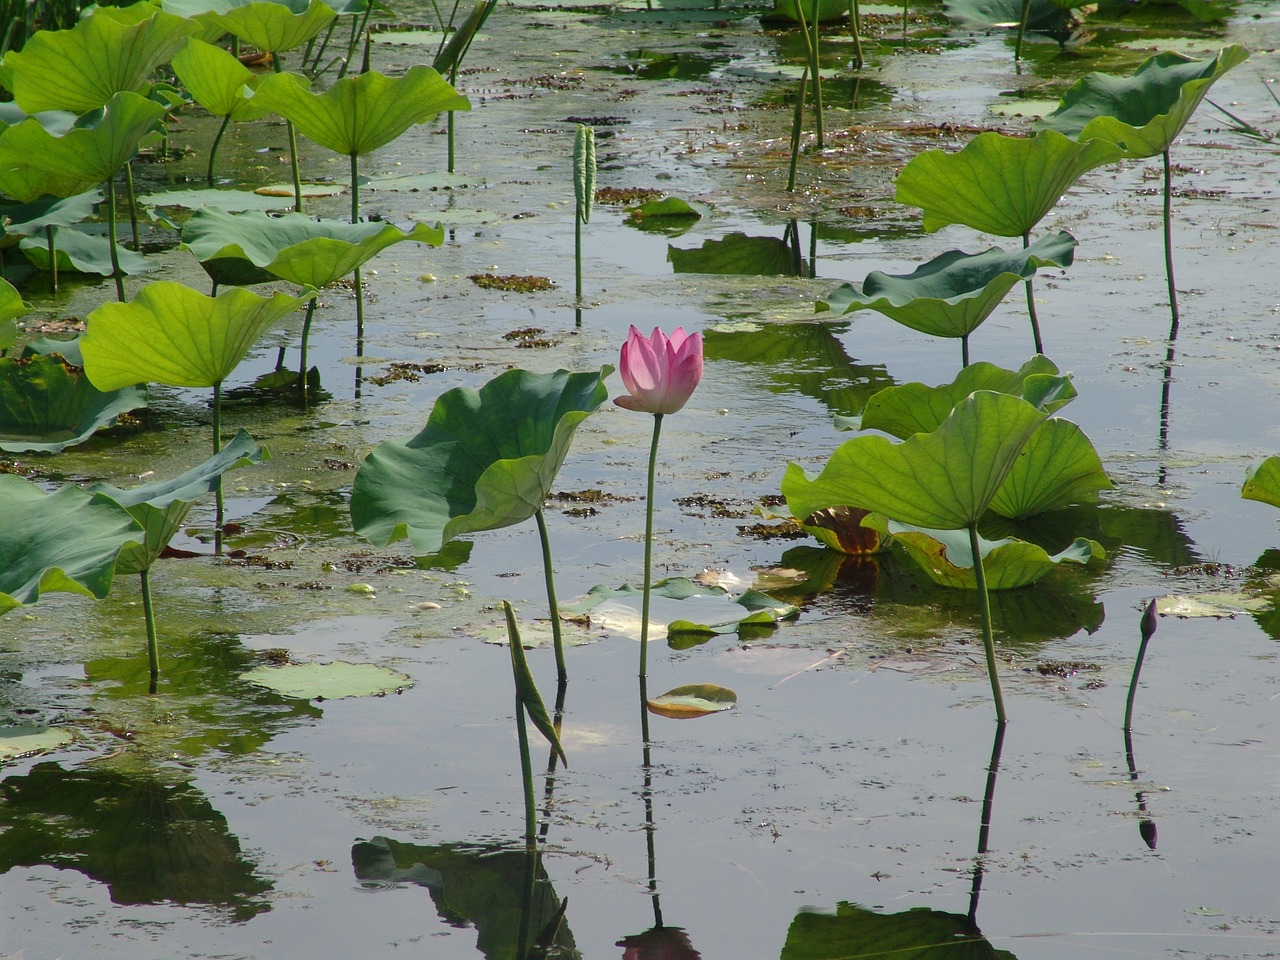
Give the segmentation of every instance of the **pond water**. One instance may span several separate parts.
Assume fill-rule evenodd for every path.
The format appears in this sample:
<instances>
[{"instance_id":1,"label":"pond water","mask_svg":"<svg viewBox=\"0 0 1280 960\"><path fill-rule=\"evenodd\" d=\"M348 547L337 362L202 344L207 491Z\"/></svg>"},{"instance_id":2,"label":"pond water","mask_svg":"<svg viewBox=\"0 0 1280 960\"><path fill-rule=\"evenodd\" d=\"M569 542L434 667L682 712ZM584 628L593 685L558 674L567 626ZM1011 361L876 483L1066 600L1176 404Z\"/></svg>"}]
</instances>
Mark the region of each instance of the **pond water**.
<instances>
[{"instance_id":1,"label":"pond water","mask_svg":"<svg viewBox=\"0 0 1280 960\"><path fill-rule=\"evenodd\" d=\"M1280 449L1275 368L1280 342L1280 150L1232 131L1224 115L1203 104L1173 149L1180 326L1172 342L1163 273L1158 160L1091 172L1041 224L1079 238L1075 266L1040 273L1034 288L1049 357L1074 375L1079 397L1064 412L1091 436L1117 488L1042 525L1046 542L1087 534L1108 549L1108 560L992 597L1010 725L996 737L973 596L933 587L905 561L845 559L806 539L786 539L755 507L775 495L788 460L816 470L844 438L831 424L890 383L950 381L960 350L866 311L834 320L813 302L876 269L901 273L945 250L998 243L959 226L923 234L916 209L894 205L892 176L920 149L962 146L978 129L1024 130L1029 114L1089 70L1125 71L1166 45L1200 54L1243 42L1254 55L1213 87L1211 99L1266 131L1280 131L1280 109L1267 89L1280 67L1280 7L1242 1L1204 22L1165 5L1150 22L1101 21L1069 47L1035 37L1019 67L1007 33L948 27L937 4L914 5L905 43L897 9L871 7L867 69L855 76L843 30L824 34L827 146L801 157L795 194L784 192L799 46L795 36L760 26L759 11L502 4L469 55L459 83L474 109L457 117L458 173L445 176L443 126L427 123L362 162L364 210L396 222L443 221L442 248L390 247L366 270L368 341L355 357L350 290L326 289L311 344L326 395L308 409L245 392L301 327L269 337L236 373L224 428L247 427L274 456L228 477L229 557L211 557L212 505L200 505L177 545L197 555L160 561L151 575L162 643L159 689L150 696L138 592L127 577L100 603L54 593L0 620L1 719L74 731L66 748L9 761L0 772L0 954L34 960L63 957L513 957L519 930L543 931L547 956L628 958L1265 957L1280 953L1275 856L1280 847L1280 622L1265 578L1280 562L1275 509L1238 498L1246 468ZM379 441L416 434L441 391L482 384L508 367L591 370L614 363L629 324L704 331L707 373L687 409L665 420L657 481L655 570L759 587L801 605L798 619L684 649L652 648L647 691L711 682L737 691L736 709L690 723L652 717L650 753L641 750L636 641L598 628L573 628L562 737L569 762L551 781L534 896L526 903L521 780L508 652L499 644L502 598L514 602L532 637L546 611L537 534L529 524L471 537L434 565L415 565L405 545L376 549L352 533L347 507L355 467ZM547 512L560 597L640 580L648 419L607 404L581 426ZM21 455L16 469L53 481L174 475L207 454L208 392L153 389L153 430L95 440L52 458ZM584 231L584 306L574 302L572 144L579 119L596 126L600 187L659 189L704 205L709 214L677 237L636 229L616 206L598 205ZM282 659L374 661L409 677L386 697L292 700L239 679L249 667ZM1162 617L1142 668L1131 738L1122 729L1144 606L1155 596L1236 591L1258 587L1259 609L1224 619ZM280 127L231 129L219 165L237 185L288 179ZM1017 368L1033 351L1017 290L972 338L973 357ZM200 181L214 122L190 112L171 134L195 153L139 171L144 193ZM40 321L82 315L112 295L108 284L69 283L58 295L15 275ZM706 275L706 251L738 233L754 256L804 267L792 276ZM558 289L534 294L481 290L468 278L479 273L549 276ZM383 33L373 63L389 73L434 54ZM155 255L159 276L208 285L192 257L176 248ZM346 165L303 143L303 175L344 179ZM549 702L556 686L552 654L542 646L527 655ZM341 218L349 201L339 195L307 210Z\"/></svg>"}]
</instances>

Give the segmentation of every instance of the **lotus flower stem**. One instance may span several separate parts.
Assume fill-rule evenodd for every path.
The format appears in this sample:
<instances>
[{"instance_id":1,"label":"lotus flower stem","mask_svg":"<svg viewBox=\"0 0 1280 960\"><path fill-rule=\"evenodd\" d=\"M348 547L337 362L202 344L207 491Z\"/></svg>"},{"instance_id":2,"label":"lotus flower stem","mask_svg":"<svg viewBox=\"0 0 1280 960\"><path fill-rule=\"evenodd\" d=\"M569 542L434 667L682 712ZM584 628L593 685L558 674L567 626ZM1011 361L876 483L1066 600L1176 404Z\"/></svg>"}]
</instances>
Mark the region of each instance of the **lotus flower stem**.
<instances>
[{"instance_id":1,"label":"lotus flower stem","mask_svg":"<svg viewBox=\"0 0 1280 960\"><path fill-rule=\"evenodd\" d=\"M654 508L654 490L657 454L663 414L655 412L652 437L649 456L646 493L646 517L644 547L641 637L641 646L639 674L642 680L647 676L647 663L652 565L653 518ZM644 716L647 729L647 711Z\"/></svg>"},{"instance_id":2,"label":"lotus flower stem","mask_svg":"<svg viewBox=\"0 0 1280 960\"><path fill-rule=\"evenodd\" d=\"M1154 634L1158 623L1157 617L1156 602L1152 599L1145 609L1140 622L1141 639L1127 695L1124 724L1123 728L1126 736L1130 733L1132 726L1132 718L1138 682L1149 641Z\"/></svg>"},{"instance_id":3,"label":"lotus flower stem","mask_svg":"<svg viewBox=\"0 0 1280 960\"><path fill-rule=\"evenodd\" d=\"M1023 44L1030 11L1031 0L1023 0L1015 49L1015 61L1021 60Z\"/></svg>"},{"instance_id":4,"label":"lotus flower stem","mask_svg":"<svg viewBox=\"0 0 1280 960\"><path fill-rule=\"evenodd\" d=\"M1163 184L1164 188L1163 209L1164 249L1167 281L1172 324L1175 331L1180 319L1179 308L1174 274L1171 215L1171 167L1169 151L1167 147L1163 152Z\"/></svg>"},{"instance_id":5,"label":"lotus flower stem","mask_svg":"<svg viewBox=\"0 0 1280 960\"><path fill-rule=\"evenodd\" d=\"M545 584L549 609L557 669L558 682L562 684L567 680L567 672L564 654L562 632L558 605L555 588L551 549L543 510L540 508L534 512L541 545Z\"/></svg>"},{"instance_id":6,"label":"lotus flower stem","mask_svg":"<svg viewBox=\"0 0 1280 960\"><path fill-rule=\"evenodd\" d=\"M986 661L997 717L997 722L1002 725L1008 722L1000 686L994 644L990 606L986 578L981 555L976 520L968 525L969 538L973 559Z\"/></svg>"},{"instance_id":7,"label":"lotus flower stem","mask_svg":"<svg viewBox=\"0 0 1280 960\"><path fill-rule=\"evenodd\" d=\"M1036 354L1043 354L1044 350L1035 306L1032 280L1029 276L1025 281L1025 286L1028 314L1032 329L1034 347ZM1030 246L1029 231L1023 233L1022 237L1024 250Z\"/></svg>"},{"instance_id":8,"label":"lotus flower stem","mask_svg":"<svg viewBox=\"0 0 1280 960\"><path fill-rule=\"evenodd\" d=\"M217 150L221 140L229 124L231 118L229 114L224 117L216 135L211 145L206 179L208 187L213 187L215 182L214 169Z\"/></svg>"},{"instance_id":9,"label":"lotus flower stem","mask_svg":"<svg viewBox=\"0 0 1280 960\"><path fill-rule=\"evenodd\" d=\"M158 679L159 671L158 645L154 614L149 582L149 572L148 568L143 568L140 573L141 596L148 643L148 654L150 678L153 688Z\"/></svg>"},{"instance_id":10,"label":"lotus flower stem","mask_svg":"<svg viewBox=\"0 0 1280 960\"><path fill-rule=\"evenodd\" d=\"M123 280L123 274L120 267L117 246L116 209L116 198L114 178L109 178L106 182L106 189L108 205L108 225L109 257L112 268L112 276L115 283L118 300L122 303L126 301Z\"/></svg>"}]
</instances>

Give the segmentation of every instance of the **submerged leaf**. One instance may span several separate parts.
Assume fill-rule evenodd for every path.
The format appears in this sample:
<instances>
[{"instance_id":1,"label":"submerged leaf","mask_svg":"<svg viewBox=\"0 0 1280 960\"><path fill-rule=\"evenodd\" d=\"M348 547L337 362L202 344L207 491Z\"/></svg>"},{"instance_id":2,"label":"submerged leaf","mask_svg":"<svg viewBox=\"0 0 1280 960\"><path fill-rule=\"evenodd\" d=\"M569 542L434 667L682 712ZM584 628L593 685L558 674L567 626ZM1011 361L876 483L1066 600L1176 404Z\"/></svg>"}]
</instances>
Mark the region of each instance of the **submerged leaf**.
<instances>
[{"instance_id":1,"label":"submerged leaf","mask_svg":"<svg viewBox=\"0 0 1280 960\"><path fill-rule=\"evenodd\" d=\"M284 696L297 699L321 699L325 700L367 696L380 696L400 692L414 684L409 676L374 664L335 661L331 663L288 664L283 666L261 666L241 674L240 679L272 690Z\"/></svg>"},{"instance_id":2,"label":"submerged leaf","mask_svg":"<svg viewBox=\"0 0 1280 960\"><path fill-rule=\"evenodd\" d=\"M735 691L713 684L696 684L677 687L659 696L645 701L649 712L674 719L685 719L696 718L732 709L736 705L737 697Z\"/></svg>"},{"instance_id":3,"label":"submerged leaf","mask_svg":"<svg viewBox=\"0 0 1280 960\"><path fill-rule=\"evenodd\" d=\"M606 365L598 372L537 374L517 369L506 372L477 390L459 387L445 392L437 400L423 430L413 439L384 441L367 457L356 476L351 498L351 513L356 532L378 544L386 544L408 537L417 555L434 554L456 535L500 528L524 521L542 507L568 450L577 426L609 396L604 381L613 369Z\"/></svg>"},{"instance_id":4,"label":"submerged leaf","mask_svg":"<svg viewBox=\"0 0 1280 960\"><path fill-rule=\"evenodd\" d=\"M112 425L119 414L148 405L145 387L134 386L103 392L94 387L81 367L73 365L62 356L36 356L0 359L0 449L12 452L35 451L54 453L87 440L97 430Z\"/></svg>"}]
</instances>

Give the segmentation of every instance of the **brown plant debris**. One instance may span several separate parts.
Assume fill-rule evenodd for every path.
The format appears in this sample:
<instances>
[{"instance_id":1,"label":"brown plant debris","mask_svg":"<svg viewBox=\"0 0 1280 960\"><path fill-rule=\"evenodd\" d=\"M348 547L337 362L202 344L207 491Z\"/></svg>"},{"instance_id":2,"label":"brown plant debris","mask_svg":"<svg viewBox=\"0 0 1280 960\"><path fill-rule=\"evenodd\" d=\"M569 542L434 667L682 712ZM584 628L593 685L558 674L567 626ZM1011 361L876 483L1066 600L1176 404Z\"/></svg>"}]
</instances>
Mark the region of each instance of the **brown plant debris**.
<instances>
[{"instance_id":1,"label":"brown plant debris","mask_svg":"<svg viewBox=\"0 0 1280 960\"><path fill-rule=\"evenodd\" d=\"M385 374L371 375L364 377L366 381L380 386L400 381L417 382L421 379L421 375L428 375L442 372L448 369L446 365L437 363L426 363L422 364L407 362L392 362Z\"/></svg>"},{"instance_id":2,"label":"brown plant debris","mask_svg":"<svg viewBox=\"0 0 1280 960\"><path fill-rule=\"evenodd\" d=\"M1063 661L1047 660L1037 662L1034 667L1035 671L1043 676L1053 676L1063 678L1068 678L1080 672L1101 672L1101 666L1095 663L1079 661Z\"/></svg>"},{"instance_id":3,"label":"brown plant debris","mask_svg":"<svg viewBox=\"0 0 1280 960\"><path fill-rule=\"evenodd\" d=\"M625 206L634 206L664 197L666 192L656 189L633 187L600 187L595 194L595 201L599 204Z\"/></svg>"},{"instance_id":4,"label":"brown plant debris","mask_svg":"<svg viewBox=\"0 0 1280 960\"><path fill-rule=\"evenodd\" d=\"M738 526L739 535L761 540L772 540L779 539L788 540L803 539L808 537L807 533L799 523L793 520L787 520L776 524L760 523L742 526Z\"/></svg>"},{"instance_id":5,"label":"brown plant debris","mask_svg":"<svg viewBox=\"0 0 1280 960\"><path fill-rule=\"evenodd\" d=\"M493 289L509 292L526 293L553 290L557 288L556 284L548 278L536 276L506 275L504 276L484 273L470 275L469 279L483 289Z\"/></svg>"}]
</instances>

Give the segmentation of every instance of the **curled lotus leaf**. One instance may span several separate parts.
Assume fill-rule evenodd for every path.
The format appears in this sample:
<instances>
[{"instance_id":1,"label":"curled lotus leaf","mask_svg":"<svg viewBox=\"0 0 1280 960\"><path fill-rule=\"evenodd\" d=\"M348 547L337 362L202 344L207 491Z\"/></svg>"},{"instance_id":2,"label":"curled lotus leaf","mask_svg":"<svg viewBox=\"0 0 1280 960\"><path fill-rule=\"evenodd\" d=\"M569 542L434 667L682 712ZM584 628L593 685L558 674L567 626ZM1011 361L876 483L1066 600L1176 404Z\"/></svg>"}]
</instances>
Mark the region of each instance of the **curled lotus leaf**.
<instances>
[{"instance_id":1,"label":"curled lotus leaf","mask_svg":"<svg viewBox=\"0 0 1280 960\"><path fill-rule=\"evenodd\" d=\"M960 401L937 429L895 443L881 436L859 435L838 446L818 476L810 476L797 463L788 464L781 486L792 516L803 517L832 506L853 506L884 514L900 522L933 529L961 529L976 521L987 509L1021 449L1047 414L1022 398L981 389Z\"/></svg>"},{"instance_id":2,"label":"curled lotus leaf","mask_svg":"<svg viewBox=\"0 0 1280 960\"><path fill-rule=\"evenodd\" d=\"M0 514L5 518L0 527L0 615L19 605L35 603L43 592L72 592L101 599L109 593L114 578L116 559L125 545L141 541L141 530L131 516L110 498L90 494L73 485L66 485L49 494L32 482L12 475L0 474Z\"/></svg>"},{"instance_id":3,"label":"curled lotus leaf","mask_svg":"<svg viewBox=\"0 0 1280 960\"><path fill-rule=\"evenodd\" d=\"M59 197L45 194L30 202L24 203L0 203L0 223L3 227L3 235L11 237L31 236L43 233L46 228L72 226L90 217L103 198L102 190L94 189L69 197Z\"/></svg>"},{"instance_id":4,"label":"curled lotus leaf","mask_svg":"<svg viewBox=\"0 0 1280 960\"><path fill-rule=\"evenodd\" d=\"M15 102L29 114L49 110L67 110L80 114L102 107L120 92L140 93L149 88L152 71L166 62L200 29L198 24L141 3L132 15L111 7L97 7L69 30L37 30L21 50L5 55ZM140 20L141 12L152 11Z\"/></svg>"},{"instance_id":5,"label":"curled lotus leaf","mask_svg":"<svg viewBox=\"0 0 1280 960\"><path fill-rule=\"evenodd\" d=\"M51 261L47 239L41 236L29 236L20 242L19 247L28 260L40 270L52 270L55 260L59 273L76 273L110 276L114 269L110 255L110 241L108 237L87 234L73 228L57 227L52 229L53 243L53 257ZM117 262L122 273L131 276L149 273L156 268L143 255L116 244Z\"/></svg>"},{"instance_id":6,"label":"curled lotus leaf","mask_svg":"<svg viewBox=\"0 0 1280 960\"><path fill-rule=\"evenodd\" d=\"M157 382L176 386L207 387L220 383L230 374L261 335L302 304L302 300L275 292L269 299L235 287L210 298L178 282L162 281L147 285L129 303L104 303L87 316L87 329L80 343L86 371L97 388L107 390L138 383Z\"/></svg>"},{"instance_id":7,"label":"curled lotus leaf","mask_svg":"<svg viewBox=\"0 0 1280 960\"><path fill-rule=\"evenodd\" d=\"M996 236L1024 236L1032 230L1080 176L1097 167L1114 162L1124 154L1122 148L1102 140L1080 143L1054 130L1045 130L1032 137L1013 137L994 132L981 133L956 153L933 149L916 155L897 177L895 198L898 202L922 208L924 229L930 233L955 222Z\"/></svg>"},{"instance_id":8,"label":"curled lotus leaf","mask_svg":"<svg viewBox=\"0 0 1280 960\"><path fill-rule=\"evenodd\" d=\"M1095 500L1098 492L1114 486L1106 473L1096 449L1078 425L1064 419L1052 418L1039 427L1027 442L991 503L991 509L1002 516L1019 520L1073 504Z\"/></svg>"},{"instance_id":9,"label":"curled lotus leaf","mask_svg":"<svg viewBox=\"0 0 1280 960\"><path fill-rule=\"evenodd\" d=\"M562 762L567 766L568 762L553 721L543 701L529 668L514 611L509 601L504 601L503 605L514 678L518 699L530 720L551 746Z\"/></svg>"},{"instance_id":10,"label":"curled lotus leaf","mask_svg":"<svg viewBox=\"0 0 1280 960\"><path fill-rule=\"evenodd\" d=\"M996 246L975 255L956 250L944 253L906 275L890 275L875 271L866 276L860 291L846 283L818 303L816 310L844 314L866 309L874 310L908 327L938 337L965 338L992 313L1015 283L1032 277L1039 267L1071 265L1076 241L1070 234L1063 231L1041 238L1027 248L1010 252Z\"/></svg>"},{"instance_id":11,"label":"curled lotus leaf","mask_svg":"<svg viewBox=\"0 0 1280 960\"><path fill-rule=\"evenodd\" d=\"M114 424L119 414L148 405L145 387L129 386L103 392L92 384L82 368L57 355L35 355L30 357L0 359L0 449L10 452L36 451L54 453L83 442L98 430Z\"/></svg>"},{"instance_id":12,"label":"curled lotus leaf","mask_svg":"<svg viewBox=\"0 0 1280 960\"><path fill-rule=\"evenodd\" d=\"M1280 508L1280 457L1273 456L1250 468L1247 474L1241 493L1241 498L1259 501Z\"/></svg>"},{"instance_id":13,"label":"curled lotus leaf","mask_svg":"<svg viewBox=\"0 0 1280 960\"><path fill-rule=\"evenodd\" d=\"M198 19L214 25L261 50L276 54L293 49L319 36L338 15L333 8L321 0L222 0L207 12L199 14Z\"/></svg>"},{"instance_id":14,"label":"curled lotus leaf","mask_svg":"<svg viewBox=\"0 0 1280 960\"><path fill-rule=\"evenodd\" d=\"M564 460L578 425L608 398L604 380L614 369L606 365L597 372L577 373L561 370L545 375L517 369L506 372L478 389L454 388L439 396L423 430L412 439L381 442L366 458L354 481L350 510L356 532L380 545L408 537L416 555L433 555L459 534L501 528L529 519L541 508Z\"/></svg>"},{"instance_id":15,"label":"curled lotus leaf","mask_svg":"<svg viewBox=\"0 0 1280 960\"><path fill-rule=\"evenodd\" d=\"M730 689L713 684L694 684L677 687L657 697L646 700L648 712L674 719L692 719L730 710L737 704L737 694Z\"/></svg>"},{"instance_id":16,"label":"curled lotus leaf","mask_svg":"<svg viewBox=\"0 0 1280 960\"><path fill-rule=\"evenodd\" d=\"M391 78L374 71L339 80L322 93L311 93L308 80L289 74L279 74L266 78L253 93L253 99L292 122L306 137L329 149L348 156L364 154L396 139L411 126L422 123L443 112L470 110L470 102L430 67L418 65L409 69L403 77Z\"/></svg>"},{"instance_id":17,"label":"curled lotus leaf","mask_svg":"<svg viewBox=\"0 0 1280 960\"><path fill-rule=\"evenodd\" d=\"M1162 153L1172 144L1207 93L1210 86L1231 69L1248 59L1249 51L1238 43L1223 47L1215 57L1203 61L1168 51L1146 59L1129 78L1099 73L1088 74L1066 91L1058 109L1038 122L1041 127L1057 131L1080 141L1103 140L1119 145L1127 158L1142 158Z\"/></svg>"},{"instance_id":18,"label":"curled lotus leaf","mask_svg":"<svg viewBox=\"0 0 1280 960\"><path fill-rule=\"evenodd\" d=\"M172 66L178 77L194 99L211 114L238 122L258 119L271 112L268 108L241 94L243 88L255 89L263 77L251 71L225 50L197 38L191 38L185 47L173 57Z\"/></svg>"},{"instance_id":19,"label":"curled lotus leaf","mask_svg":"<svg viewBox=\"0 0 1280 960\"><path fill-rule=\"evenodd\" d=\"M944 588L977 590L973 555L967 531L928 529L897 523L880 514L872 514L864 522L901 545L932 581ZM993 541L979 537L979 546L988 590L1016 589L1036 582L1064 562L1086 565L1092 560L1105 558L1105 550L1095 541L1079 537L1063 551L1052 555L1038 545L1014 538L1006 538Z\"/></svg>"}]
</instances>

